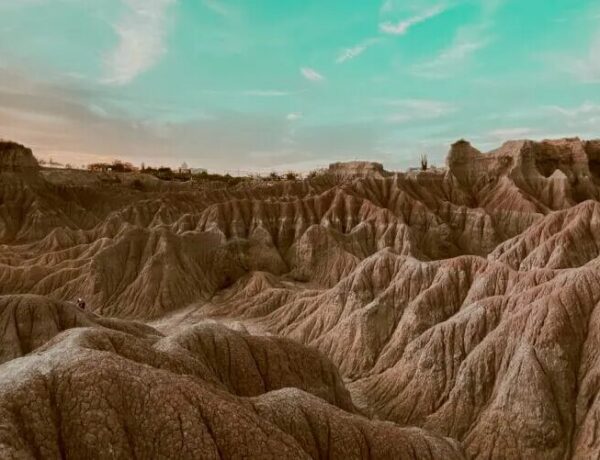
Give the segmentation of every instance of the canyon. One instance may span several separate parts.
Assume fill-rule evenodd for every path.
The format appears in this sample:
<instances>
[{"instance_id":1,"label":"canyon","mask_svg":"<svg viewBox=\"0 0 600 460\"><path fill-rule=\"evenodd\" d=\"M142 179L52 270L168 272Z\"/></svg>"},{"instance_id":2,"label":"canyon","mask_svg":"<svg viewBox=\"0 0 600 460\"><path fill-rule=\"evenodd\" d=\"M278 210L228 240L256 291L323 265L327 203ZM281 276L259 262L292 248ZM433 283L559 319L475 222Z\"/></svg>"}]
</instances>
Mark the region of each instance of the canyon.
<instances>
[{"instance_id":1,"label":"canyon","mask_svg":"<svg viewBox=\"0 0 600 460\"><path fill-rule=\"evenodd\" d=\"M14 142L0 141L0 458L198 458L583 459L600 457L600 152L600 141L574 139L510 141L485 154L463 139L451 145L445 167L393 172L374 162L339 163L304 179L237 183L167 182L142 173L113 173L41 168L30 149ZM73 302L80 296L87 302L84 311Z\"/></svg>"}]
</instances>

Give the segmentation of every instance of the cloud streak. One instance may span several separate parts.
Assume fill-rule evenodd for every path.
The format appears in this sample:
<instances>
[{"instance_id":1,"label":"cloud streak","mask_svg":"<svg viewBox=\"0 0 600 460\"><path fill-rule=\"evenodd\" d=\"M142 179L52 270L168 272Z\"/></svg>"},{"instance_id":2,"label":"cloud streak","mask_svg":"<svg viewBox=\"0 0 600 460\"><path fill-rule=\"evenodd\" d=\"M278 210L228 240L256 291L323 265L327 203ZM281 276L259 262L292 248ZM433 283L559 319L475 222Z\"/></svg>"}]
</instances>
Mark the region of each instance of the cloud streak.
<instances>
[{"instance_id":1,"label":"cloud streak","mask_svg":"<svg viewBox=\"0 0 600 460\"><path fill-rule=\"evenodd\" d=\"M117 46L105 56L105 74L104 83L115 85L125 85L133 81L141 74L152 68L166 52L165 42L168 28L168 13L171 6L176 3L176 0L122 0L125 7L125 10L114 27L119 39Z\"/></svg>"},{"instance_id":2,"label":"cloud streak","mask_svg":"<svg viewBox=\"0 0 600 460\"><path fill-rule=\"evenodd\" d=\"M404 35L414 26L425 22L443 13L446 9L443 5L438 5L420 14L401 21L395 24L389 21L380 23L379 28L380 31L385 34L396 35Z\"/></svg>"},{"instance_id":3,"label":"cloud streak","mask_svg":"<svg viewBox=\"0 0 600 460\"><path fill-rule=\"evenodd\" d=\"M572 118L580 116L595 114L600 114L600 104L595 104L587 101L577 107L571 108L567 108L559 106L548 106L547 109L553 112L556 112L566 117Z\"/></svg>"},{"instance_id":4,"label":"cloud streak","mask_svg":"<svg viewBox=\"0 0 600 460\"><path fill-rule=\"evenodd\" d=\"M286 115L286 120L291 121L295 121L299 120L303 118L303 114L300 112L292 112Z\"/></svg>"},{"instance_id":5,"label":"cloud streak","mask_svg":"<svg viewBox=\"0 0 600 460\"><path fill-rule=\"evenodd\" d=\"M300 69L302 76L308 80L313 82L317 82L325 80L325 77L318 72L314 69L306 67L304 67Z\"/></svg>"},{"instance_id":6,"label":"cloud streak","mask_svg":"<svg viewBox=\"0 0 600 460\"><path fill-rule=\"evenodd\" d=\"M442 101L423 99L402 99L386 101L383 104L394 109L394 113L386 118L387 123L404 123L417 120L428 120L440 118L455 112L459 109L450 103Z\"/></svg>"},{"instance_id":7,"label":"cloud streak","mask_svg":"<svg viewBox=\"0 0 600 460\"><path fill-rule=\"evenodd\" d=\"M338 55L335 62L339 64L349 61L356 58L369 48L374 45L380 42L380 38L370 38L360 43L355 46L347 48L342 49Z\"/></svg>"},{"instance_id":8,"label":"cloud streak","mask_svg":"<svg viewBox=\"0 0 600 460\"><path fill-rule=\"evenodd\" d=\"M504 141L518 139L524 139L534 135L534 130L528 127L517 127L513 128L506 128L493 130L488 133L490 137L497 141Z\"/></svg>"},{"instance_id":9,"label":"cloud streak","mask_svg":"<svg viewBox=\"0 0 600 460\"><path fill-rule=\"evenodd\" d=\"M227 20L236 20L241 18L242 11L236 7L235 7L226 1L220 0L202 0L202 4L209 10L213 13Z\"/></svg>"},{"instance_id":10,"label":"cloud streak","mask_svg":"<svg viewBox=\"0 0 600 460\"><path fill-rule=\"evenodd\" d=\"M490 34L490 30L493 25L493 17L496 12L502 5L505 0L489 0L482 4L480 8L481 14L479 20L473 23L464 25L458 28L451 45L441 50L435 57L428 61L416 64L412 69L412 73L417 76L432 79L440 79L447 78L460 71L464 64L478 52L488 46L493 40Z\"/></svg>"},{"instance_id":11,"label":"cloud streak","mask_svg":"<svg viewBox=\"0 0 600 460\"><path fill-rule=\"evenodd\" d=\"M380 8L380 13L387 13L393 10L394 8L394 4L393 0L384 0Z\"/></svg>"},{"instance_id":12,"label":"cloud streak","mask_svg":"<svg viewBox=\"0 0 600 460\"><path fill-rule=\"evenodd\" d=\"M418 64L413 69L413 73L418 76L432 79L447 78L459 68L462 63L468 59L478 51L486 47L492 41L485 37L470 37L458 35L455 39L451 46L443 50L440 54L430 61Z\"/></svg>"},{"instance_id":13,"label":"cloud streak","mask_svg":"<svg viewBox=\"0 0 600 460\"><path fill-rule=\"evenodd\" d=\"M242 93L247 96L266 97L281 97L290 95L291 93L287 91L275 90L247 90Z\"/></svg>"},{"instance_id":14,"label":"cloud streak","mask_svg":"<svg viewBox=\"0 0 600 460\"><path fill-rule=\"evenodd\" d=\"M584 59L579 59L575 62L574 69L575 76L583 83L600 83L600 34L596 34L589 48L588 54Z\"/></svg>"},{"instance_id":15,"label":"cloud streak","mask_svg":"<svg viewBox=\"0 0 600 460\"><path fill-rule=\"evenodd\" d=\"M343 63L349 60L351 60L357 57L367 49L367 45L361 44L350 48L346 48L339 53L337 60L336 58L336 63Z\"/></svg>"},{"instance_id":16,"label":"cloud streak","mask_svg":"<svg viewBox=\"0 0 600 460\"><path fill-rule=\"evenodd\" d=\"M600 104L588 101L586 101L578 106L571 107L551 106L547 106L543 108L543 112L553 116L557 114L561 116L560 119L561 127L565 127L579 131L582 129L591 129L597 132L600 128ZM597 137L596 133L593 137Z\"/></svg>"}]
</instances>

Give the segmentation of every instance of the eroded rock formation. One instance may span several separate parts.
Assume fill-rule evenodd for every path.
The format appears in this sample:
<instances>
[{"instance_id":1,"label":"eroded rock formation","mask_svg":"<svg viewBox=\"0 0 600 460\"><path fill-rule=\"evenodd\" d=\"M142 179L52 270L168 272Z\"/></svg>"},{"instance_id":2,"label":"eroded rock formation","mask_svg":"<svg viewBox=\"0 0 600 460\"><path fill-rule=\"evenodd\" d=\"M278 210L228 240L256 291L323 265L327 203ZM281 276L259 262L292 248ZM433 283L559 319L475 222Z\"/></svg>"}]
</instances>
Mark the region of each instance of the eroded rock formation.
<instances>
[{"instance_id":1,"label":"eroded rock formation","mask_svg":"<svg viewBox=\"0 0 600 460\"><path fill-rule=\"evenodd\" d=\"M330 171L307 180L226 185L170 184L139 176L145 186L133 186L134 177L39 169L30 150L12 143L0 144L0 363L0 458L14 458L249 457L260 458L594 458L600 455L598 420L600 416L600 313L600 141L563 140L539 142L513 141L485 155L463 140L452 145L445 169L391 173L376 164L334 165ZM84 296L90 309L82 312L71 301Z\"/></svg>"}]
</instances>

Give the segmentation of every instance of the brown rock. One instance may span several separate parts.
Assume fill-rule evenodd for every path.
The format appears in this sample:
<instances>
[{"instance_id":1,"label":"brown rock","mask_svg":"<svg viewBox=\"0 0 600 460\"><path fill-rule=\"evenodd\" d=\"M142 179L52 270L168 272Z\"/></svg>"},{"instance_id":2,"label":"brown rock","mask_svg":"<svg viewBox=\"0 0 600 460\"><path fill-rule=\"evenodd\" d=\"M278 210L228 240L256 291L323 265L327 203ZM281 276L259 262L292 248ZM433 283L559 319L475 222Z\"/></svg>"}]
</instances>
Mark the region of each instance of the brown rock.
<instances>
[{"instance_id":1,"label":"brown rock","mask_svg":"<svg viewBox=\"0 0 600 460\"><path fill-rule=\"evenodd\" d=\"M13 173L36 172L39 170L39 166L31 150L17 143L0 140L0 173Z\"/></svg>"},{"instance_id":2,"label":"brown rock","mask_svg":"<svg viewBox=\"0 0 600 460\"><path fill-rule=\"evenodd\" d=\"M321 176L302 181L197 187L149 181L142 192L129 186L135 175L124 177L78 172L40 171L30 151L16 144L0 143L0 363L0 458L199 458L529 458L536 459L597 458L600 454L600 353L599 315L600 291L600 141L565 140L512 141L485 155L463 140L451 146L446 168L388 174L379 163L334 164ZM90 309L82 312L70 301L84 296Z\"/></svg>"}]
</instances>

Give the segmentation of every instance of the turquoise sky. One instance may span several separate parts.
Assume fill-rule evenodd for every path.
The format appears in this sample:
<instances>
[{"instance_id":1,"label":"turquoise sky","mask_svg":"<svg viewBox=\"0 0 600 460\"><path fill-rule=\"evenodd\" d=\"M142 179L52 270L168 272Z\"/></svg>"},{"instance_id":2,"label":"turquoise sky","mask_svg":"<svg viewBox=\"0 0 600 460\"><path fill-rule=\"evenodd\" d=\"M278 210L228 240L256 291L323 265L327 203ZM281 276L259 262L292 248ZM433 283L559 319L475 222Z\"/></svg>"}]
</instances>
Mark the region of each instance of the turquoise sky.
<instances>
[{"instance_id":1,"label":"turquoise sky","mask_svg":"<svg viewBox=\"0 0 600 460\"><path fill-rule=\"evenodd\" d=\"M370 159L384 162L389 169L417 165L420 154L426 152L434 163L442 163L450 142L464 137L483 150L490 150L509 138L600 137L600 5L590 0L381 0L375 1L317 0L0 0L0 136L32 145L38 156L81 164L100 159L124 158L139 163L176 165L186 160L190 165L218 170L305 170L339 160Z\"/></svg>"}]
</instances>

